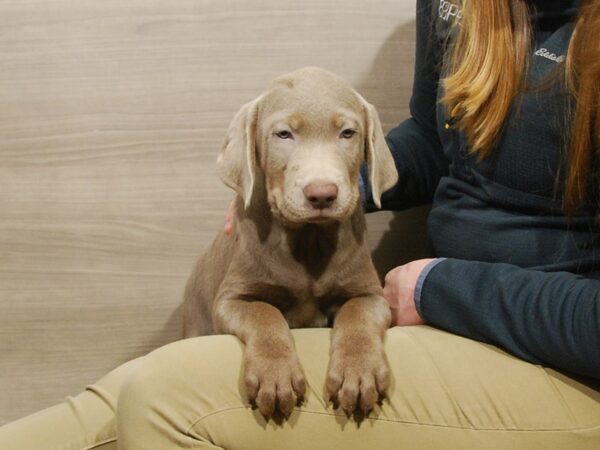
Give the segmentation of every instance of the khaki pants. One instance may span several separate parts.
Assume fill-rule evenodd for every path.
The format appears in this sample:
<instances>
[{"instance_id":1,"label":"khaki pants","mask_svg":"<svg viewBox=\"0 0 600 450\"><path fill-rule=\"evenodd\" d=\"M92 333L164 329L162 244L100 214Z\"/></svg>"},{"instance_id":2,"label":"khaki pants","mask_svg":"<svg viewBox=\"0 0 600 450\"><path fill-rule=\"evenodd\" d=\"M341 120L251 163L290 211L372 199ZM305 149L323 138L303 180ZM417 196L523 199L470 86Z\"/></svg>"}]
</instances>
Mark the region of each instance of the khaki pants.
<instances>
[{"instance_id":1,"label":"khaki pants","mask_svg":"<svg viewBox=\"0 0 600 450\"><path fill-rule=\"evenodd\" d=\"M394 375L389 397L363 421L348 419L342 411L333 410L324 400L324 381L328 360L330 329L293 330L296 347L307 378L308 389L304 404L296 409L287 422L267 422L246 404L241 386L242 344L233 336L211 336L175 342L118 368L81 394L61 404L0 428L0 450L161 449L228 449L232 450L357 449L600 449L600 394L597 389L551 370L523 362L492 347L427 327L392 328L387 334L385 349Z\"/></svg>"}]
</instances>

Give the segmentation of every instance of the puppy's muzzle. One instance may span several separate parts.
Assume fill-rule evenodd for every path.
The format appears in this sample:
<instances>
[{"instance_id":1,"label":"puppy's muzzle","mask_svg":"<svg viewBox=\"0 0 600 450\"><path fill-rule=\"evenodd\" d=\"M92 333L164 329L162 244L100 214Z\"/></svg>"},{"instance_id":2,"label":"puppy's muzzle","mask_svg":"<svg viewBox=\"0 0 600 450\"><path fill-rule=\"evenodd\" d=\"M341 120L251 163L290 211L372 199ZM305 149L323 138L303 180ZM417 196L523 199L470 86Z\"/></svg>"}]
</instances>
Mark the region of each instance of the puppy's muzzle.
<instances>
[{"instance_id":1,"label":"puppy's muzzle","mask_svg":"<svg viewBox=\"0 0 600 450\"><path fill-rule=\"evenodd\" d=\"M314 181L304 187L303 192L306 199L313 208L319 210L325 209L331 207L337 198L338 192L338 188L336 184L330 182Z\"/></svg>"}]
</instances>

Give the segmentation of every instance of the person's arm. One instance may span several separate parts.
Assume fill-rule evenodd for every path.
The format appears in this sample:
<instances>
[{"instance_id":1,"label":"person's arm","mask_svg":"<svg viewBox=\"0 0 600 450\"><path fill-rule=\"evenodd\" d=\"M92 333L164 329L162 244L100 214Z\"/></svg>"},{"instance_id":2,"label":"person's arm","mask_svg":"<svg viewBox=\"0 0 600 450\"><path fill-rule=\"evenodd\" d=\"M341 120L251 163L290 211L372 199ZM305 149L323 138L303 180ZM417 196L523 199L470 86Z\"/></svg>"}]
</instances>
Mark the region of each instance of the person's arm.
<instances>
[{"instance_id":1,"label":"person's arm","mask_svg":"<svg viewBox=\"0 0 600 450\"><path fill-rule=\"evenodd\" d=\"M440 178L448 172L448 161L443 154L436 123L436 109L440 62L442 50L431 21L435 18L432 8L433 0L417 0L416 47L414 76L410 106L411 117L389 132L386 139L395 161L399 176L398 184L384 194L381 199L382 209L399 210L431 202L436 187ZM363 165L361 172L365 198L365 210L370 211L376 210L368 181L368 169Z\"/></svg>"},{"instance_id":2,"label":"person's arm","mask_svg":"<svg viewBox=\"0 0 600 450\"><path fill-rule=\"evenodd\" d=\"M577 374L600 378L600 281L564 272L545 272L523 269L509 264L476 262L453 259L445 259L433 264L415 294L416 309L426 322L457 334L496 345L525 360L566 370Z\"/></svg>"}]
</instances>

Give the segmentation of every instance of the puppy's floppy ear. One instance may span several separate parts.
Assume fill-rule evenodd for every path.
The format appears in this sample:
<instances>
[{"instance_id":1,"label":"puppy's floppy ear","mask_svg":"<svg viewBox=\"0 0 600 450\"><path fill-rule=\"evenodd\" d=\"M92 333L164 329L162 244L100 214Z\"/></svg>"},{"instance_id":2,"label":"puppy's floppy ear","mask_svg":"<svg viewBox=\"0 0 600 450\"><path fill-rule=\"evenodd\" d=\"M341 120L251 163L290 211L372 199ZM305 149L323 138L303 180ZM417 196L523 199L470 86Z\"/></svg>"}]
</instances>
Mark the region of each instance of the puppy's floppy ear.
<instances>
[{"instance_id":1,"label":"puppy's floppy ear","mask_svg":"<svg viewBox=\"0 0 600 450\"><path fill-rule=\"evenodd\" d=\"M356 93L362 105L365 119L365 159L369 168L369 178L371 186L372 196L374 202L377 207L381 209L381 195L386 191L395 185L398 180L398 175L393 158L386 142L379 117L376 109L359 94Z\"/></svg>"},{"instance_id":2,"label":"puppy's floppy ear","mask_svg":"<svg viewBox=\"0 0 600 450\"><path fill-rule=\"evenodd\" d=\"M257 164L256 143L256 132L258 116L258 109L262 96L242 106L235 116L230 124L220 153L217 159L217 163L222 181L228 186L236 191L242 198L246 208L250 204L254 183Z\"/></svg>"}]
</instances>

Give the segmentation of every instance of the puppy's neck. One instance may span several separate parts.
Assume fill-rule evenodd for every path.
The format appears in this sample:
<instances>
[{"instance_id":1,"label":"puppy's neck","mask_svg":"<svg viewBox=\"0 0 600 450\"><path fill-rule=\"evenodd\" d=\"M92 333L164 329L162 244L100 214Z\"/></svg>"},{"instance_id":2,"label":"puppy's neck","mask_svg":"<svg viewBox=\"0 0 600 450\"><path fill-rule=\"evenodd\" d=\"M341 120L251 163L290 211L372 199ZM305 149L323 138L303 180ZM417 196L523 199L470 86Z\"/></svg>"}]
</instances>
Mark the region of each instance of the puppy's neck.
<instances>
[{"instance_id":1,"label":"puppy's neck","mask_svg":"<svg viewBox=\"0 0 600 450\"><path fill-rule=\"evenodd\" d=\"M245 228L243 236L256 236L262 245L264 244L272 233L275 223L273 215L268 204L264 183L255 183L254 191L252 195L250 205L245 208L244 201L240 195L236 196L235 205L236 227Z\"/></svg>"},{"instance_id":2,"label":"puppy's neck","mask_svg":"<svg viewBox=\"0 0 600 450\"><path fill-rule=\"evenodd\" d=\"M286 241L289 247L289 251L294 259L305 267L306 271L316 278L320 277L327 267L332 259L339 245L341 224L338 222L329 224L304 224L297 228L292 229L288 228L285 229Z\"/></svg>"},{"instance_id":3,"label":"puppy's neck","mask_svg":"<svg viewBox=\"0 0 600 450\"><path fill-rule=\"evenodd\" d=\"M279 252L283 258L292 258L305 267L306 271L315 278L319 278L337 253L342 252L349 257L366 243L366 231L364 214L359 204L350 217L343 221L335 221L319 224L314 223L294 224L285 223L273 215L267 200L266 193L262 195L255 191L248 209L244 207L243 200L238 196L236 203L236 222L235 227L239 227L244 232L237 234L245 239L254 240L269 251L272 256ZM259 258L262 255L253 255Z\"/></svg>"}]
</instances>

